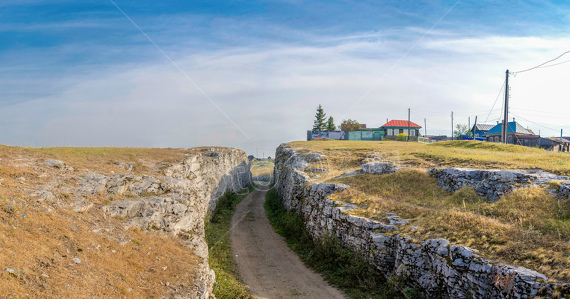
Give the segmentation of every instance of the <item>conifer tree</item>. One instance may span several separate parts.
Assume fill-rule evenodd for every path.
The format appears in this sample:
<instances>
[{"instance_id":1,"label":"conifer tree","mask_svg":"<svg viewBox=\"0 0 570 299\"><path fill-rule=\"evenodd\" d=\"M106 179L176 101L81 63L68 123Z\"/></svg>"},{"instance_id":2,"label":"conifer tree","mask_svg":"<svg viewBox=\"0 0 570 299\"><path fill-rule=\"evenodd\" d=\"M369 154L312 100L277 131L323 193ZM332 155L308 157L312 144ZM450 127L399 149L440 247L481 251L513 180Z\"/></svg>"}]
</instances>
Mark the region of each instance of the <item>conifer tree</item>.
<instances>
[{"instance_id":1,"label":"conifer tree","mask_svg":"<svg viewBox=\"0 0 570 299\"><path fill-rule=\"evenodd\" d=\"M334 124L334 120L332 116L331 115L328 119L326 127L327 132L328 131L336 131L336 125Z\"/></svg>"},{"instance_id":2,"label":"conifer tree","mask_svg":"<svg viewBox=\"0 0 570 299\"><path fill-rule=\"evenodd\" d=\"M315 118L313 129L313 131L324 131L326 128L326 122L325 124L326 115L321 105L319 104Z\"/></svg>"}]
</instances>

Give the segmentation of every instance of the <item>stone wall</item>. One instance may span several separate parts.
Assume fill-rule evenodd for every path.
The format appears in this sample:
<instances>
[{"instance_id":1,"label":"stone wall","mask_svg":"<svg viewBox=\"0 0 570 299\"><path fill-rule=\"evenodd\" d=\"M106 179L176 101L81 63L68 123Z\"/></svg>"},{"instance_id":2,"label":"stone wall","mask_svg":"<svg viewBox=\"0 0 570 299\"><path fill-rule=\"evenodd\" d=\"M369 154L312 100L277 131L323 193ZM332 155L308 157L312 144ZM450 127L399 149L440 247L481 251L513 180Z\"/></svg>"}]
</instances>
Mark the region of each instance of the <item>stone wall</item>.
<instances>
[{"instance_id":1,"label":"stone wall","mask_svg":"<svg viewBox=\"0 0 570 299\"><path fill-rule=\"evenodd\" d=\"M338 184L317 183L303 172L307 164L303 155L283 143L277 150L274 174L276 190L287 210L299 213L305 221L306 228L314 238L319 238L326 233L333 233L342 244L346 244L364 257L373 265L387 276L396 275L405 277L414 285L419 287L427 296L434 297L465 298L526 298L537 295L550 295L557 286L546 282L546 276L528 269L495 264L477 255L476 250L461 246L450 245L449 241L442 239L432 239L419 243L407 237L396 234L398 227L408 221L388 212L384 221L380 221L349 215L348 211L359 208L352 204L329 200L328 196L350 186Z\"/></svg>"},{"instance_id":2,"label":"stone wall","mask_svg":"<svg viewBox=\"0 0 570 299\"><path fill-rule=\"evenodd\" d=\"M112 216L120 216L128 219L128 225L155 231L162 231L179 236L202 258L195 284L195 294L173 294L174 297L203 298L213 297L212 291L215 280L215 275L208 265L208 248L205 238L204 228L206 217L214 210L219 198L226 192L237 192L251 183L250 165L246 153L240 150L228 148L210 148L187 156L183 161L170 165L157 176L138 176L130 174L117 174L111 177L93 173L84 178L78 191L79 193L90 194L101 192L113 194L130 194L134 198L127 200L115 201L104 207L105 211Z\"/></svg>"}]
</instances>

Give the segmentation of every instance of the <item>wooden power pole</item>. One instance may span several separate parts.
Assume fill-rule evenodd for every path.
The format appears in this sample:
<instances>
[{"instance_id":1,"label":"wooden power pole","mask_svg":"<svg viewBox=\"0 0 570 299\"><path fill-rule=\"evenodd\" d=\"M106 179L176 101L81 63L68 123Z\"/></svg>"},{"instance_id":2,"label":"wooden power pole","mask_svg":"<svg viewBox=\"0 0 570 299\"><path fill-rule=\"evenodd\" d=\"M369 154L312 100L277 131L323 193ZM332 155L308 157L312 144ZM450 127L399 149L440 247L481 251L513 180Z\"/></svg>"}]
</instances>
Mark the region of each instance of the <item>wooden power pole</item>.
<instances>
[{"instance_id":1,"label":"wooden power pole","mask_svg":"<svg viewBox=\"0 0 570 299\"><path fill-rule=\"evenodd\" d=\"M408 110L408 124L407 141L409 141L410 131L410 107Z\"/></svg>"},{"instance_id":2,"label":"wooden power pole","mask_svg":"<svg viewBox=\"0 0 570 299\"><path fill-rule=\"evenodd\" d=\"M507 143L508 129L508 108L509 90L508 79L509 75L509 71L507 68L506 72L505 87L505 93L504 116L504 120L502 126L502 141L505 145Z\"/></svg>"}]
</instances>

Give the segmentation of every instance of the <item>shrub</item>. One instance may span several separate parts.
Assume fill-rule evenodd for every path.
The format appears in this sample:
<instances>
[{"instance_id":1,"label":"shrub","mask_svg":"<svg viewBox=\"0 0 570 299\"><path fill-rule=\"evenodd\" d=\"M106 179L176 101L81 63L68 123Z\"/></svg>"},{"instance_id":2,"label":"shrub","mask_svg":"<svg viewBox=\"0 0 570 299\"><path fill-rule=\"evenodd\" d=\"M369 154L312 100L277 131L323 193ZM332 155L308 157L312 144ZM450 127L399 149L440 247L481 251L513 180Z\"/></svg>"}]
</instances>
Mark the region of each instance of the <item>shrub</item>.
<instances>
[{"instance_id":1,"label":"shrub","mask_svg":"<svg viewBox=\"0 0 570 299\"><path fill-rule=\"evenodd\" d=\"M405 133L401 133L397 135L396 140L397 141L407 141L408 137L409 136Z\"/></svg>"}]
</instances>

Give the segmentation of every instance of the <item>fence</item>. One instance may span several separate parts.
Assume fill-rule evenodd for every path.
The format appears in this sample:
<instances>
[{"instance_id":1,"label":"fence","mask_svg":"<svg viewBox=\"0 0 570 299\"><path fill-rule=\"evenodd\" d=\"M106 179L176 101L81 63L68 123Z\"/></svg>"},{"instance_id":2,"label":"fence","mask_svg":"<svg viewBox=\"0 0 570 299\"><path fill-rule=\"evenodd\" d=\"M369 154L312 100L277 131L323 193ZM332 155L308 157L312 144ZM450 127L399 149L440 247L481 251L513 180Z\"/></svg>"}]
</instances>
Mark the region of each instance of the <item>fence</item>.
<instances>
[{"instance_id":1,"label":"fence","mask_svg":"<svg viewBox=\"0 0 570 299\"><path fill-rule=\"evenodd\" d=\"M307 141L311 140L320 139L348 140L358 140L375 141L379 141L383 139L383 131L364 130L366 131L313 131L307 130Z\"/></svg>"}]
</instances>

